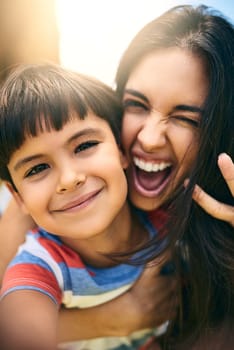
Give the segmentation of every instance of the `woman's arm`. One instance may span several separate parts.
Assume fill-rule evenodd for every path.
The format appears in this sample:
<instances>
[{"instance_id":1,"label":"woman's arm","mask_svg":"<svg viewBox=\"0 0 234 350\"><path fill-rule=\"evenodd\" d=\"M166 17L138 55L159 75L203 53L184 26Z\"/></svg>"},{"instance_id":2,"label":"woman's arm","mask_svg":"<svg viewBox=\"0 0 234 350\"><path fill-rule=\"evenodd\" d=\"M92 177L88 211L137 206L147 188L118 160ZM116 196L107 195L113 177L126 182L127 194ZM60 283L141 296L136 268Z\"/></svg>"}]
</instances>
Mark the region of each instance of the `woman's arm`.
<instances>
[{"instance_id":1,"label":"woman's arm","mask_svg":"<svg viewBox=\"0 0 234 350\"><path fill-rule=\"evenodd\" d=\"M141 329L159 326L166 321L175 317L177 310L177 303L178 299L177 294L177 280L176 276L160 276L161 264L157 266L146 268L143 274L130 290L118 297L104 304L94 307L86 309L72 309L68 310L62 309L59 313L58 333L60 342L65 341L79 340L83 338L89 339L94 337L119 336L126 336L135 331Z\"/></svg>"},{"instance_id":2,"label":"woman's arm","mask_svg":"<svg viewBox=\"0 0 234 350\"><path fill-rule=\"evenodd\" d=\"M230 225L234 226L234 207L220 202L216 200L210 196L205 192L196 184L193 195L193 199L207 212L211 215L216 218L230 223ZM224 153L219 155L218 161L218 165L225 180L233 196L234 196L234 164L231 158L226 154Z\"/></svg>"},{"instance_id":3,"label":"woman's arm","mask_svg":"<svg viewBox=\"0 0 234 350\"><path fill-rule=\"evenodd\" d=\"M30 216L25 215L21 210L15 201L12 199L0 219L0 283L1 285L2 278L7 265L13 257L17 250L19 245L24 241L26 231L34 226L33 221Z\"/></svg>"},{"instance_id":4,"label":"woman's arm","mask_svg":"<svg viewBox=\"0 0 234 350\"><path fill-rule=\"evenodd\" d=\"M0 305L0 342L2 350L49 350L55 350L57 342L77 340L100 336L118 336L122 334L116 326L115 317L118 317L117 322L123 326L123 331L127 336L126 328L131 332L136 328L146 328L142 325L151 326L152 321L160 324L164 321L164 317L170 318L174 316L175 312L175 305L171 302L173 299L171 293L174 289L170 283L168 277L160 277L161 283L158 284L159 288L150 288L148 277L153 277L155 272L157 277L158 268L149 268L143 278L146 287L148 286L152 297L155 291L161 296L160 301L160 306L158 310L154 310L153 315L155 314L154 319L149 317L151 309L150 303L144 302L142 305L141 296L145 297L141 286L139 294L135 292L130 296L131 292L126 293L126 299L119 302L121 297L103 305L107 305L106 309L103 308L103 323L100 314L95 319L95 314L98 308L93 308L94 312L88 313L84 318L81 310L76 310L76 317L64 319L65 322L61 330L61 324L57 329L57 318L58 310L56 305L48 296L37 291L23 290L17 290L10 293L1 300ZM145 315L147 322L142 324L138 317L138 311L141 318ZM139 311L138 307L133 309L135 311L132 315L132 302L134 301L133 306L140 304ZM129 329L129 323L134 326L133 329ZM65 325L65 336L63 336L63 328ZM131 316L134 316L133 323L131 321ZM116 308L112 306L109 308L111 304L116 305ZM69 332L74 334L69 336ZM95 331L96 326L99 328ZM113 303L117 300L116 304ZM82 321L85 321L83 325Z\"/></svg>"}]
</instances>

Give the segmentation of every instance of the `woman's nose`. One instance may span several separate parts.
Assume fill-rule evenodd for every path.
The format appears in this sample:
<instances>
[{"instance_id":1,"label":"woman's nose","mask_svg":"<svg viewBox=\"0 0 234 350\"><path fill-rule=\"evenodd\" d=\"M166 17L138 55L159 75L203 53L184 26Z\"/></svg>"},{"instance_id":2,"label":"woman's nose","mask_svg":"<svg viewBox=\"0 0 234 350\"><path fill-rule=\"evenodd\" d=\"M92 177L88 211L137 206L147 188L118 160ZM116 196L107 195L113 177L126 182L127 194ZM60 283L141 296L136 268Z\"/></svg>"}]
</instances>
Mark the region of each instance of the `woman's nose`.
<instances>
[{"instance_id":1,"label":"woman's nose","mask_svg":"<svg viewBox=\"0 0 234 350\"><path fill-rule=\"evenodd\" d=\"M138 140L141 145L142 149L147 152L152 152L158 148L161 148L165 146L167 141L167 127L166 122L163 118L156 114L148 116L148 117L144 122L141 129L138 134Z\"/></svg>"}]
</instances>

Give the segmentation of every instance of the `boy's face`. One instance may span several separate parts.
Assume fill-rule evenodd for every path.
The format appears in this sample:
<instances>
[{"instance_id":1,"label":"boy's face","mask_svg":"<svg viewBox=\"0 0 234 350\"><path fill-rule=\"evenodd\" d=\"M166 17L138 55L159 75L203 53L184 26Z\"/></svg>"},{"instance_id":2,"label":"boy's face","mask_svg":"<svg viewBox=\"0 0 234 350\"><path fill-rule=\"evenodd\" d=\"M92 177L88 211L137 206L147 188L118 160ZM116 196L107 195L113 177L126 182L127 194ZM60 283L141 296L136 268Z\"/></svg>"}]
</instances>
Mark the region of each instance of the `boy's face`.
<instances>
[{"instance_id":1,"label":"boy's face","mask_svg":"<svg viewBox=\"0 0 234 350\"><path fill-rule=\"evenodd\" d=\"M29 212L38 225L50 232L58 235L78 239L90 238L103 231L110 225L125 203L127 192L126 178L123 169L127 166L125 158L120 151L110 128L106 121L90 113L84 120L76 118L66 124L62 130L39 133L37 137L28 137L24 143L13 155L8 165L9 170L18 193L11 188L13 194L25 211Z\"/></svg>"}]
</instances>

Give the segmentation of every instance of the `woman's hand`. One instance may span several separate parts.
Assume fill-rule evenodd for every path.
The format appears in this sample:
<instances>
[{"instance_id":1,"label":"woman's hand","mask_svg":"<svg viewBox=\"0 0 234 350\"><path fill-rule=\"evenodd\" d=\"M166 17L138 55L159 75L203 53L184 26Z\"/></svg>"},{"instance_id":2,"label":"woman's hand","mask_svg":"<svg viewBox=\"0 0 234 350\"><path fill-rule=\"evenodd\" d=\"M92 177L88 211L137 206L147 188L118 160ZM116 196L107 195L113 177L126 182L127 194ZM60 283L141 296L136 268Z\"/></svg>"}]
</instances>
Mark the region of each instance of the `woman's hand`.
<instances>
[{"instance_id":1,"label":"woman's hand","mask_svg":"<svg viewBox=\"0 0 234 350\"><path fill-rule=\"evenodd\" d=\"M128 329L132 332L137 329L158 327L167 321L175 318L178 310L178 279L175 274L167 275L161 274L162 265L160 264L154 266L146 267L143 273L139 279L134 285L128 293L129 295L128 307L132 312L127 311L128 314L126 327L131 325L132 329Z\"/></svg>"},{"instance_id":2,"label":"woman's hand","mask_svg":"<svg viewBox=\"0 0 234 350\"><path fill-rule=\"evenodd\" d=\"M31 217L23 213L17 204L14 199L12 199L0 219L0 283L1 285L2 278L5 270L8 264L15 254L20 244L24 242L26 232L30 229L34 227L34 223Z\"/></svg>"},{"instance_id":3,"label":"woman's hand","mask_svg":"<svg viewBox=\"0 0 234 350\"><path fill-rule=\"evenodd\" d=\"M196 184L193 195L193 198L205 211L211 215L216 218L227 222L234 227L234 207L220 202L213 198L205 192ZM231 158L226 154L224 153L219 155L218 161L218 165L223 176L233 196L234 196L234 164Z\"/></svg>"}]
</instances>

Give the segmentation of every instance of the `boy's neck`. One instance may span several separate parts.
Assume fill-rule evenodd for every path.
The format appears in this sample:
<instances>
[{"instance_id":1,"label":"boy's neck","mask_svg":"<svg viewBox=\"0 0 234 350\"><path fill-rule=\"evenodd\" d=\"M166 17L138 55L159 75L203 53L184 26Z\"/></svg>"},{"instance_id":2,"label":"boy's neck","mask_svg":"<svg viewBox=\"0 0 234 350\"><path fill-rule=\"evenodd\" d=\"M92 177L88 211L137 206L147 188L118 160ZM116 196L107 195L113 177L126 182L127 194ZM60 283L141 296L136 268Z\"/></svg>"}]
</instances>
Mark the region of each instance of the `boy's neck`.
<instances>
[{"instance_id":1,"label":"boy's neck","mask_svg":"<svg viewBox=\"0 0 234 350\"><path fill-rule=\"evenodd\" d=\"M126 202L110 226L103 232L91 239L83 240L77 240L61 237L61 241L76 251L80 256L84 262L97 267L105 267L117 265L109 256L112 253L124 253L129 252L144 242L148 239L148 232L139 221L136 214Z\"/></svg>"}]
</instances>

